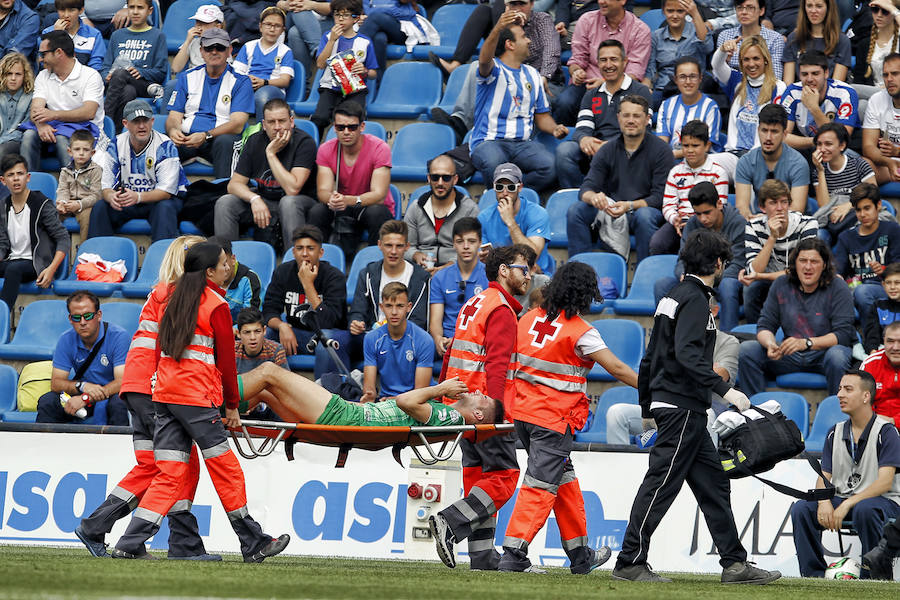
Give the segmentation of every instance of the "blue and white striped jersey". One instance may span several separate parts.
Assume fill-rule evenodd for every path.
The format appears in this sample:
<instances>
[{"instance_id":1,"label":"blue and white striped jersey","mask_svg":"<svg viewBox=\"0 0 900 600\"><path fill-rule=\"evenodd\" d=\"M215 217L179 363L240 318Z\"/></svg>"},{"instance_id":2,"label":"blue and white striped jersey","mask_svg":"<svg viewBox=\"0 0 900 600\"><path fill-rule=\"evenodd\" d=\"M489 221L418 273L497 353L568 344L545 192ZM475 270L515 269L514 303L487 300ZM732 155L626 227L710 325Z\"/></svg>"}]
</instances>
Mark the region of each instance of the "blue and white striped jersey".
<instances>
[{"instance_id":1,"label":"blue and white striped jersey","mask_svg":"<svg viewBox=\"0 0 900 600\"><path fill-rule=\"evenodd\" d=\"M367 36L356 34L353 38L340 37L333 46L329 59L337 54L352 50L357 60L363 62L366 68L372 70L378 69L378 63L376 59L372 42ZM341 86L334 76L330 68L325 68L319 82L320 89L327 89L340 90ZM317 51L317 56L322 53L328 41L330 31L326 31L321 38Z\"/></svg>"},{"instance_id":2,"label":"blue and white striped jersey","mask_svg":"<svg viewBox=\"0 0 900 600\"><path fill-rule=\"evenodd\" d=\"M174 195L186 191L188 182L180 161L177 148L169 137L154 130L148 144L142 151L135 153L129 141L130 132L124 131L116 137L115 143L108 144L105 160L98 161L103 167L101 182L102 189L114 189L121 183L125 188L138 192L146 192L159 189Z\"/></svg>"},{"instance_id":3,"label":"blue and white striped jersey","mask_svg":"<svg viewBox=\"0 0 900 600\"><path fill-rule=\"evenodd\" d=\"M828 79L826 83L825 98L820 107L823 112L831 121L851 127L857 127L860 123L858 112L858 94L852 86L841 81ZM802 84L797 82L790 85L783 94L781 102L788 114L788 120L795 122L795 133L813 138L818 130L815 120L801 100L802 90Z\"/></svg>"},{"instance_id":4,"label":"blue and white striped jersey","mask_svg":"<svg viewBox=\"0 0 900 600\"><path fill-rule=\"evenodd\" d=\"M709 136L714 152L722 151L719 139L721 124L721 116L717 103L707 95L702 94L699 100L693 105L686 105L683 101L681 94L677 94L664 100L657 112L657 135L668 137L670 146L674 149L681 149L681 130L685 123L694 120L701 120L709 126Z\"/></svg>"},{"instance_id":5,"label":"blue and white striped jersey","mask_svg":"<svg viewBox=\"0 0 900 600\"><path fill-rule=\"evenodd\" d=\"M490 74L485 78L476 72L476 100L474 125L469 145L472 151L480 142L498 139L515 140L530 140L534 132L534 114L549 112L549 103L544 90L539 72L532 66L524 64L518 69L509 68L499 58L494 58L494 65Z\"/></svg>"},{"instance_id":6,"label":"blue and white striped jersey","mask_svg":"<svg viewBox=\"0 0 900 600\"><path fill-rule=\"evenodd\" d=\"M263 79L274 79L286 74L294 77L293 62L294 58L291 50L285 43L278 42L266 51L260 44L261 40L257 39L246 43L241 49L232 65L236 73L243 75L251 75Z\"/></svg>"},{"instance_id":7,"label":"blue and white striped jersey","mask_svg":"<svg viewBox=\"0 0 900 600\"><path fill-rule=\"evenodd\" d=\"M168 102L167 111L183 112L182 132L186 134L198 132L206 132L229 121L232 112L244 112L248 114L255 114L255 106L252 85L248 77L236 73L231 65L226 66L224 74L215 80L207 75L205 64L192 69L179 73L176 82L176 86Z\"/></svg>"}]
</instances>

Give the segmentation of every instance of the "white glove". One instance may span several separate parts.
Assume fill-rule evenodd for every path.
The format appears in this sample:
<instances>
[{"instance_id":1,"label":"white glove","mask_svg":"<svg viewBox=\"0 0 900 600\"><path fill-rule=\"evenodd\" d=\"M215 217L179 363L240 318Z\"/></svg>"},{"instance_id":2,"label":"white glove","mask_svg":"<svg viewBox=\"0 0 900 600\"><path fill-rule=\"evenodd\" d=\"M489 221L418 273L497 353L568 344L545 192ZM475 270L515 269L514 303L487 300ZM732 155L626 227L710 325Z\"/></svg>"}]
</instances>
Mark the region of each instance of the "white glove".
<instances>
[{"instance_id":1,"label":"white glove","mask_svg":"<svg viewBox=\"0 0 900 600\"><path fill-rule=\"evenodd\" d=\"M742 392L735 388L731 388L723 397L725 401L734 406L742 413L750 408L751 404L747 396Z\"/></svg>"}]
</instances>

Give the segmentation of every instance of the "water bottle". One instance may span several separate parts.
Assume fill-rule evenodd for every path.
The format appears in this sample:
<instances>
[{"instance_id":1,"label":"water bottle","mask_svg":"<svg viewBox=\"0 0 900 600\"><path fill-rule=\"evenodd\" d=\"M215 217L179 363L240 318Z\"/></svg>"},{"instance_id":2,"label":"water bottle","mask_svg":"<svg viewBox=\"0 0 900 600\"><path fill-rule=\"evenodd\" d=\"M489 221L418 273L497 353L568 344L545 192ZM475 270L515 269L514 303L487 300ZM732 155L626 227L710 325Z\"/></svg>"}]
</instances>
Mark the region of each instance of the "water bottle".
<instances>
[{"instance_id":1,"label":"water bottle","mask_svg":"<svg viewBox=\"0 0 900 600\"><path fill-rule=\"evenodd\" d=\"M85 419L87 416L87 412L86 407L80 407L75 413L75 417L81 419ZM71 396L65 392L60 392L60 399L61 403L64 407L66 405ZM82 394L81 397L83 401L87 404L89 401L89 396L86 394Z\"/></svg>"}]
</instances>

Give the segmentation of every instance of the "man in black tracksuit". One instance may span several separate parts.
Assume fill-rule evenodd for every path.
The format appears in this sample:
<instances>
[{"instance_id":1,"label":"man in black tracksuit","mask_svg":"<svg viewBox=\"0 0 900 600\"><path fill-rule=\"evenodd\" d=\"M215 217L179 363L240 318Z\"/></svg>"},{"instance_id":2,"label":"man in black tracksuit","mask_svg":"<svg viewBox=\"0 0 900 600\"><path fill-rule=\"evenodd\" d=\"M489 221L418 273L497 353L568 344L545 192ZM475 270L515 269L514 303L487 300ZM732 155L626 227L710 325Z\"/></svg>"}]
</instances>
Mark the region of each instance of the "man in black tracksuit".
<instances>
[{"instance_id":1,"label":"man in black tracksuit","mask_svg":"<svg viewBox=\"0 0 900 600\"><path fill-rule=\"evenodd\" d=\"M780 572L759 569L746 562L747 554L739 539L730 503L730 483L721 466L718 454L707 432L707 411L711 405L710 393L714 391L742 411L749 407L749 401L743 393L730 387L712 368L716 333L715 321L709 310L712 289L731 257L730 243L718 233L702 229L690 235L679 254L685 269L684 279L659 301L647 351L639 367L638 390L643 419L654 419L659 435L650 453L648 470L635 498L622 546L613 574L613 578L640 581L671 581L654 573L647 564L650 538L686 480L698 502L718 551L723 569L721 583L768 583L780 577Z\"/></svg>"}]
</instances>

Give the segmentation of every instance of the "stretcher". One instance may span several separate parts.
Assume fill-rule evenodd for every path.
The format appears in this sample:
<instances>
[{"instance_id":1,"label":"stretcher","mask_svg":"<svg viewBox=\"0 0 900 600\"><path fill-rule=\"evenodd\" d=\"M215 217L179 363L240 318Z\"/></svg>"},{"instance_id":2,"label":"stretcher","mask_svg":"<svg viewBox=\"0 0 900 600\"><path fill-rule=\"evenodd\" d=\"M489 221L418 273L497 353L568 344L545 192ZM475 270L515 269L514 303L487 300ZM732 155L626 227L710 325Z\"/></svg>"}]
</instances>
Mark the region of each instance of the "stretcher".
<instances>
[{"instance_id":1,"label":"stretcher","mask_svg":"<svg viewBox=\"0 0 900 600\"><path fill-rule=\"evenodd\" d=\"M284 443L285 454L288 460L294 460L294 445L298 442L339 448L335 468L341 468L345 465L349 451L354 448L373 451L391 448L395 460L402 466L400 451L409 446L416 457L422 464L431 465L450 459L463 438L475 443L497 435L508 435L513 429L513 424L490 424L484 425L388 427L382 426L339 426L248 420L243 420L240 428L230 428L230 433L239 454L248 460L271 455L280 442Z\"/></svg>"}]
</instances>

